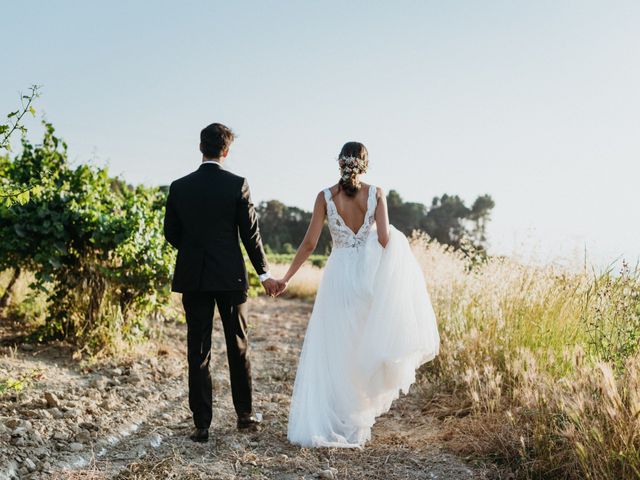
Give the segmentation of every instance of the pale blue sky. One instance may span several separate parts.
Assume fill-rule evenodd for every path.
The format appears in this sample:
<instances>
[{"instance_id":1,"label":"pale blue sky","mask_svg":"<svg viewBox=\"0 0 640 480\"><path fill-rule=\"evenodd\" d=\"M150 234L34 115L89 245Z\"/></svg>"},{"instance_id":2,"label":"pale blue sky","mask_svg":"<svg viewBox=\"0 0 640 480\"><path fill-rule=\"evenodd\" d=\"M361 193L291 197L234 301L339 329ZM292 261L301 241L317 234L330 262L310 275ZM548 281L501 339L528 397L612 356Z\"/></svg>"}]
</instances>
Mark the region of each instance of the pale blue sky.
<instances>
[{"instance_id":1,"label":"pale blue sky","mask_svg":"<svg viewBox=\"0 0 640 480\"><path fill-rule=\"evenodd\" d=\"M172 1L33 1L11 2L2 6L4 49L0 89L0 112L13 108L19 91L34 83L43 84L43 96L36 104L68 142L74 161L110 165L111 171L133 182L162 185L198 166L198 130L214 120L230 125L238 134L227 167L249 178L255 200L275 199L310 209L317 190L337 180L336 154L346 140L362 140L370 150L369 182L400 192L405 199L429 204L432 196L454 192L471 202L479 194L490 193L497 202L490 230L492 252L580 259L585 247L599 265L623 255L635 262L640 252L640 188L640 1L380 1Z\"/></svg>"}]
</instances>

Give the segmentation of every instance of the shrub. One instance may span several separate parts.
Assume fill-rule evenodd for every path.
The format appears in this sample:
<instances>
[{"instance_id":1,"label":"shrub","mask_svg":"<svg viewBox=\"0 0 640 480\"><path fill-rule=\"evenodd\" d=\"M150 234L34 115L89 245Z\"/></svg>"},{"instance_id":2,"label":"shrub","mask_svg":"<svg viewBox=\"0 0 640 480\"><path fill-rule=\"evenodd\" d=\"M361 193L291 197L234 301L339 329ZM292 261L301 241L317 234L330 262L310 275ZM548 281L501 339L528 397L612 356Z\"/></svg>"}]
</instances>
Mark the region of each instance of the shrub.
<instances>
[{"instance_id":1,"label":"shrub","mask_svg":"<svg viewBox=\"0 0 640 480\"><path fill-rule=\"evenodd\" d=\"M109 340L103 328L117 316L119 333L128 336L142 332L144 315L167 302L173 254L162 237L162 222L164 194L157 189L128 186L118 179L109 177L106 170L84 165L72 168L67 161L66 144L56 137L52 126L46 123L43 143L35 146L24 140L22 153L15 159L1 158L0 167L14 183L19 184L41 172L47 172L42 188L26 203L0 207L0 269L19 268L35 272L35 287L47 293L48 309L43 335L70 339L94 349Z\"/></svg>"}]
</instances>

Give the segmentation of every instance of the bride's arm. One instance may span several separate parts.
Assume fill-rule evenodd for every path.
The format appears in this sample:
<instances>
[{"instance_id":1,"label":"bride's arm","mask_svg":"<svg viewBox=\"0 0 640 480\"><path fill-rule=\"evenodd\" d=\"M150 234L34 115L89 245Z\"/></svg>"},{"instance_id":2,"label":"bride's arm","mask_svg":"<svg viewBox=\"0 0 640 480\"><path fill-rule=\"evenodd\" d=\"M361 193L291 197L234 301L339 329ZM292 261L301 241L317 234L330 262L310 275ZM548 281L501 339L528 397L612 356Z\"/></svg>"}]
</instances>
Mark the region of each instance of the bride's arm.
<instances>
[{"instance_id":1,"label":"bride's arm","mask_svg":"<svg viewBox=\"0 0 640 480\"><path fill-rule=\"evenodd\" d=\"M389 222L387 206L386 196L381 188L377 188L376 196L377 198L377 204L375 212L375 219L377 227L378 241L385 248L389 240Z\"/></svg>"},{"instance_id":2,"label":"bride's arm","mask_svg":"<svg viewBox=\"0 0 640 480\"><path fill-rule=\"evenodd\" d=\"M316 199L312 216L310 223L304 238L300 245L292 262L286 274L280 281L286 284L295 274L313 252L317 245L323 227L326 210L326 204L322 192L320 192Z\"/></svg>"}]
</instances>

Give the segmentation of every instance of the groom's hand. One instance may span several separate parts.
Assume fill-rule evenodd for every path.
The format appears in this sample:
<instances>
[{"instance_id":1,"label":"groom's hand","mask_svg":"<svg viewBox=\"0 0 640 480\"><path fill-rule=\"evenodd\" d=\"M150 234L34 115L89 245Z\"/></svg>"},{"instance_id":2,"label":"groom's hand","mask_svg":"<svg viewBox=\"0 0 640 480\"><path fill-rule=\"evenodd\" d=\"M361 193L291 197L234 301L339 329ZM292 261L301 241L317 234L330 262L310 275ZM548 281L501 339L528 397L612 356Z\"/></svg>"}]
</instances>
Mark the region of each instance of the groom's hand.
<instances>
[{"instance_id":1,"label":"groom's hand","mask_svg":"<svg viewBox=\"0 0 640 480\"><path fill-rule=\"evenodd\" d=\"M263 286L267 295L271 296L275 296L277 294L278 290L278 283L273 278L269 278L262 282Z\"/></svg>"}]
</instances>

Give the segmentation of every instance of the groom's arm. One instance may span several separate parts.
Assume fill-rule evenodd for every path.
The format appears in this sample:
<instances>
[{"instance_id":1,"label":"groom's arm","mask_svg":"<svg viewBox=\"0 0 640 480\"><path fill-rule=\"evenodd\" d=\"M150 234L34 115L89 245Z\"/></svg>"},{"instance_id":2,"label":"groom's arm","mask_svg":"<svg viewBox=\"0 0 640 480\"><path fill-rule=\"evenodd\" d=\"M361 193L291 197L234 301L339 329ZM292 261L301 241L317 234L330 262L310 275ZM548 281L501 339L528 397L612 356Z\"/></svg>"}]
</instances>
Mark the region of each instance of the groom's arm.
<instances>
[{"instance_id":1,"label":"groom's arm","mask_svg":"<svg viewBox=\"0 0 640 480\"><path fill-rule=\"evenodd\" d=\"M180 221L175 208L174 201L171 190L173 189L171 185L166 204L164 222L164 234L165 238L173 247L178 248L180 242L182 230Z\"/></svg>"},{"instance_id":2,"label":"groom's arm","mask_svg":"<svg viewBox=\"0 0 640 480\"><path fill-rule=\"evenodd\" d=\"M251 262L259 276L264 276L268 271L268 264L264 250L258 224L258 218L253 204L251 200L249 186L247 181L243 178L243 183L237 209L237 222L241 239Z\"/></svg>"}]
</instances>

